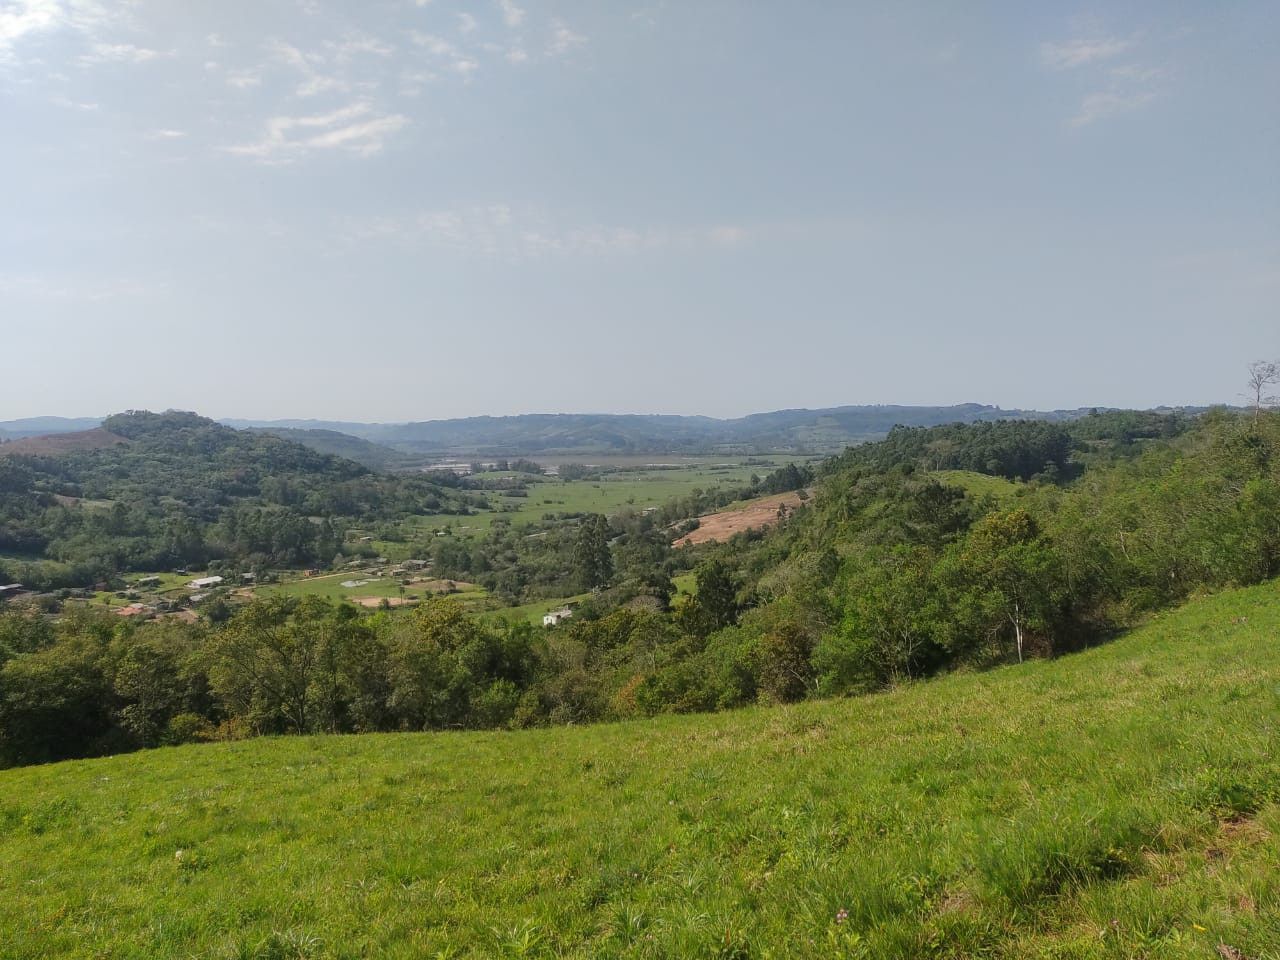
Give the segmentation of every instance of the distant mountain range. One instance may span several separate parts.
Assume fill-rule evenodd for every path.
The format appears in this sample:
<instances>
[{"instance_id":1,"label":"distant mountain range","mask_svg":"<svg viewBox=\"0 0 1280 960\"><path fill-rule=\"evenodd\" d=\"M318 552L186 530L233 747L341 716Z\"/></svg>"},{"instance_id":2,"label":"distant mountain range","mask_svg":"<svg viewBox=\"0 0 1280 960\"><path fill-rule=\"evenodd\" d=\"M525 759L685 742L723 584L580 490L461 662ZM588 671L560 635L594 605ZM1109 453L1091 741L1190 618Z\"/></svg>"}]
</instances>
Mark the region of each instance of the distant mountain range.
<instances>
[{"instance_id":1,"label":"distant mountain range","mask_svg":"<svg viewBox=\"0 0 1280 960\"><path fill-rule=\"evenodd\" d=\"M101 425L103 418L70 418L46 416L6 421L0 421L0 439L12 440L27 437L43 436L60 433L66 433L90 430Z\"/></svg>"},{"instance_id":2,"label":"distant mountain range","mask_svg":"<svg viewBox=\"0 0 1280 960\"><path fill-rule=\"evenodd\" d=\"M591 414L532 414L498 417L477 417L392 424L336 421L227 419L219 422L235 428L267 432L383 471L449 458L535 456L551 457L644 454L794 453L798 455L833 453L853 444L884 437L895 425L932 426L946 423L1018 419L1069 420L1088 414L1090 408L1048 411L1006 409L977 403L948 406L871 405L772 411L729 420L698 416ZM42 417L0 422L0 440L90 430L102 423L95 418Z\"/></svg>"},{"instance_id":3,"label":"distant mountain range","mask_svg":"<svg viewBox=\"0 0 1280 960\"><path fill-rule=\"evenodd\" d=\"M1069 419L1087 414L1088 409L1050 412L1002 409L977 403L942 407L876 405L775 411L727 420L701 416L590 414L530 414L500 417L480 417L392 424L294 420L272 421L228 420L222 422L239 428L266 429L305 443L304 432L322 431L355 437L409 456L423 458L649 454L672 453L693 454L777 452L803 454L836 452L851 444L884 437L894 425L931 426L943 423L1006 419Z\"/></svg>"}]
</instances>

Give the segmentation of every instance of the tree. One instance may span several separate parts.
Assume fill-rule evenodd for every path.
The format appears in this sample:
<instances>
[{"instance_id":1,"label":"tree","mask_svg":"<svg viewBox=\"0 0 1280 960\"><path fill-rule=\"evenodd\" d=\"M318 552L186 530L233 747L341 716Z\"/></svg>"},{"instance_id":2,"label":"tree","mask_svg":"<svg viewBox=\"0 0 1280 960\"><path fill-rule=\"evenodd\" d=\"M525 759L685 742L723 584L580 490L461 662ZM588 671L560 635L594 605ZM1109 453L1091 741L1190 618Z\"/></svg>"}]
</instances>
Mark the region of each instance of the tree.
<instances>
[{"instance_id":1,"label":"tree","mask_svg":"<svg viewBox=\"0 0 1280 960\"><path fill-rule=\"evenodd\" d=\"M1008 628L1012 631L1018 661L1023 662L1026 635L1029 631L1048 632L1056 625L1061 579L1061 560L1040 532L1035 519L1023 509L992 513L976 524L958 551L958 573L963 585L958 611L960 622L967 620L990 635L999 636Z\"/></svg>"},{"instance_id":2,"label":"tree","mask_svg":"<svg viewBox=\"0 0 1280 960\"><path fill-rule=\"evenodd\" d=\"M1278 402L1278 398L1267 393L1269 389L1280 383L1280 361L1255 361L1249 365L1249 396L1253 405L1255 423L1260 416L1262 409Z\"/></svg>"},{"instance_id":3,"label":"tree","mask_svg":"<svg viewBox=\"0 0 1280 960\"><path fill-rule=\"evenodd\" d=\"M235 714L249 718L255 726L269 729L281 725L300 734L313 730L313 684L321 662L321 654L327 640L323 622L332 609L316 596L299 599L280 597L248 604L217 636L211 648L213 660L210 676L216 690Z\"/></svg>"},{"instance_id":4,"label":"tree","mask_svg":"<svg viewBox=\"0 0 1280 960\"><path fill-rule=\"evenodd\" d=\"M710 560L699 567L695 574L697 587L696 594L680 610L681 625L689 633L698 637L706 637L718 630L736 623L739 611L737 596L738 585L725 564L719 560Z\"/></svg>"},{"instance_id":5,"label":"tree","mask_svg":"<svg viewBox=\"0 0 1280 960\"><path fill-rule=\"evenodd\" d=\"M600 514L590 514L583 518L578 533L573 554L574 569L583 590L593 590L607 585L613 575L613 565L609 547L609 530L607 518Z\"/></svg>"}]
</instances>

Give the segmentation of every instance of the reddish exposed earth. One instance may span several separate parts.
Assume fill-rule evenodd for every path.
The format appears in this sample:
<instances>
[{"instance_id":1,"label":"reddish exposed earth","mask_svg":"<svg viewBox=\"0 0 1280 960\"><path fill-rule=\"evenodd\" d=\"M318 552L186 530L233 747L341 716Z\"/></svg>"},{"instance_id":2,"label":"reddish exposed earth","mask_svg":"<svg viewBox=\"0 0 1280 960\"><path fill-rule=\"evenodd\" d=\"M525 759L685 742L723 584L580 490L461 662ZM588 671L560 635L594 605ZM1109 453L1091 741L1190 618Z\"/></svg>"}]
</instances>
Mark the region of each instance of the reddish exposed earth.
<instances>
[{"instance_id":1,"label":"reddish exposed earth","mask_svg":"<svg viewBox=\"0 0 1280 960\"><path fill-rule=\"evenodd\" d=\"M77 451L101 449L128 443L129 441L102 428L97 428L90 430L24 438L0 444L0 454L51 456Z\"/></svg>"},{"instance_id":2,"label":"reddish exposed earth","mask_svg":"<svg viewBox=\"0 0 1280 960\"><path fill-rule=\"evenodd\" d=\"M789 492L752 500L734 508L698 518L700 527L690 533L674 541L673 546L682 546L715 541L724 542L734 534L746 530L767 528L779 522L779 507L785 505L788 513L804 503L798 492Z\"/></svg>"}]
</instances>

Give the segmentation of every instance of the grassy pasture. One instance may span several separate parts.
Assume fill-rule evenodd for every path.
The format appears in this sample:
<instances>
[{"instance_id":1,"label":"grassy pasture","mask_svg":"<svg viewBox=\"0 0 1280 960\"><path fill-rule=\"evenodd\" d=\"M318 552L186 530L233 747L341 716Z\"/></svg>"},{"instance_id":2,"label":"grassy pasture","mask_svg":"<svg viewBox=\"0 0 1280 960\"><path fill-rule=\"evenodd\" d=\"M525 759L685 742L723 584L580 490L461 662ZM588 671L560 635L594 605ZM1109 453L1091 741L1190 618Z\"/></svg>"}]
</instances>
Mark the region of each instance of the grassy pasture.
<instances>
[{"instance_id":1,"label":"grassy pasture","mask_svg":"<svg viewBox=\"0 0 1280 960\"><path fill-rule=\"evenodd\" d=\"M488 611L484 616L488 619L503 619L513 622L526 620L537 625L541 625L543 616L547 613L559 609L569 603L580 602L589 598L592 594L585 593L572 597L549 600L540 600L525 604Z\"/></svg>"},{"instance_id":2,"label":"grassy pasture","mask_svg":"<svg viewBox=\"0 0 1280 960\"><path fill-rule=\"evenodd\" d=\"M959 487L975 497L990 496L998 500L1007 498L1016 494L1023 485L1000 476L993 476L970 471L956 470L934 471L930 474L942 482Z\"/></svg>"},{"instance_id":3,"label":"grassy pasture","mask_svg":"<svg viewBox=\"0 0 1280 960\"><path fill-rule=\"evenodd\" d=\"M495 518L506 518L515 525L539 520L547 513L614 513L625 508L644 509L690 493L698 487L705 490L746 485L753 473L762 476L774 468L763 464L747 465L738 460L721 459L700 461L674 469L647 469L641 466L593 480L564 481L552 478L531 486L527 498L506 497L497 492L488 494L494 510L467 517L423 517L425 525L435 528L448 524L458 536L475 536L485 533ZM775 467L788 462L787 458L769 458Z\"/></svg>"},{"instance_id":4,"label":"grassy pasture","mask_svg":"<svg viewBox=\"0 0 1280 960\"><path fill-rule=\"evenodd\" d=\"M861 699L538 731L285 738L188 747L0 772L0 958L84 957L495 957L780 958L784 957L1275 958L1280 955L1280 597L1275 583L1200 600L1104 647L1063 659L940 679Z\"/></svg>"},{"instance_id":5,"label":"grassy pasture","mask_svg":"<svg viewBox=\"0 0 1280 960\"><path fill-rule=\"evenodd\" d=\"M429 596L446 590L446 582L430 578L403 587L400 578L385 576L371 578L359 571L341 573L286 581L276 584L265 584L255 589L255 594L262 597L277 596L317 596L333 601L362 598L390 598L402 596ZM482 587L465 583L460 588L464 594L486 594ZM343 587L344 581L370 581L355 587Z\"/></svg>"}]
</instances>

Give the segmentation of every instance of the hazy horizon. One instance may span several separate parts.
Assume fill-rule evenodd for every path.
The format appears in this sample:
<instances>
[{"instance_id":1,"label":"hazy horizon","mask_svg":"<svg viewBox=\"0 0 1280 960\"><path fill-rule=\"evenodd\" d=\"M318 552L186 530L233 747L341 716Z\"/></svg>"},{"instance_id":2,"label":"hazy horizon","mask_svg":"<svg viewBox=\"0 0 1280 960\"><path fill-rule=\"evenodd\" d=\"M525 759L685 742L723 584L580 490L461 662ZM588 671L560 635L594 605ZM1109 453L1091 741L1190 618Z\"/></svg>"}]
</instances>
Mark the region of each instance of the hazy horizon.
<instances>
[{"instance_id":1,"label":"hazy horizon","mask_svg":"<svg viewBox=\"0 0 1280 960\"><path fill-rule=\"evenodd\" d=\"M0 419L176 407L226 419L308 419L387 423L554 410L734 417L778 409L867 404L942 405L970 402L1037 410L1240 403L1248 361L1280 356L1280 9L1273 4L965 7L699 4L417 0L234 0L200 7L147 0L0 0L0 111L6 132L0 222Z\"/></svg>"},{"instance_id":2,"label":"hazy horizon","mask_svg":"<svg viewBox=\"0 0 1280 960\"><path fill-rule=\"evenodd\" d=\"M1091 408L1155 410L1166 409L1193 409L1214 406L1224 406L1248 409L1242 400L1208 404L1158 404L1148 407L1125 408L1099 404L1083 404L1052 408L1027 408L967 401L951 404L925 404L905 403L833 404L827 407L795 406L746 411L742 413L718 416L696 412L662 412L638 410L605 411L601 410L533 410L505 413L466 414L455 417L412 417L389 420L361 420L339 417L279 416L229 416L211 412L173 407L128 407L102 414L36 414L17 417L0 416L0 423L43 419L76 420L103 420L110 416L127 412L147 410L153 413L172 412L193 413L220 422L248 424L269 423L285 426L293 424L314 424L393 425L451 420L487 418L498 419L528 416L666 416L731 420L790 411L815 411L853 407L870 408L874 407L919 408L933 409L976 405L1012 412L1036 412L1047 413L1086 410Z\"/></svg>"}]
</instances>

